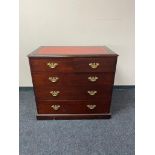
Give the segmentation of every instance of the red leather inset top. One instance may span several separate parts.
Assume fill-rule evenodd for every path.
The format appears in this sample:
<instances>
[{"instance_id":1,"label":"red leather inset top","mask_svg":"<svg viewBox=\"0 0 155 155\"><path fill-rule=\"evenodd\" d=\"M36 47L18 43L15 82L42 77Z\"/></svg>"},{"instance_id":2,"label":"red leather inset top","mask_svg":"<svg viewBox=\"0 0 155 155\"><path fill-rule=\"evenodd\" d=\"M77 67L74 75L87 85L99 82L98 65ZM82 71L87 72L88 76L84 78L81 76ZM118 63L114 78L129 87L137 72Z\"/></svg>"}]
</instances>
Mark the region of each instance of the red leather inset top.
<instances>
[{"instance_id":1,"label":"red leather inset top","mask_svg":"<svg viewBox=\"0 0 155 155\"><path fill-rule=\"evenodd\" d=\"M88 55L86 54L108 54L107 50L103 47L43 47L39 49L38 49L36 53L39 54L44 55L48 54L47 55L51 54L62 55L71 55L69 54L73 55L75 54L76 55L80 54L80 55L84 54Z\"/></svg>"}]
</instances>

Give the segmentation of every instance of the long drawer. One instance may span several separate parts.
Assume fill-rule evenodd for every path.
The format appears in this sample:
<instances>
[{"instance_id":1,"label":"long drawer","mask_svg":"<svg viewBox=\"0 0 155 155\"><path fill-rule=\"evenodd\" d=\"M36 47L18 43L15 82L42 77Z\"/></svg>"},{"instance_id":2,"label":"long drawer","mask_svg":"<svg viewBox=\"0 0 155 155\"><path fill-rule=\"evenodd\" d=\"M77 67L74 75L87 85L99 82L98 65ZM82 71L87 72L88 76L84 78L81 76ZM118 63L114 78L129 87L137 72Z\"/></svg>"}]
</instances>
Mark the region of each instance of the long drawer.
<instances>
[{"instance_id":1,"label":"long drawer","mask_svg":"<svg viewBox=\"0 0 155 155\"><path fill-rule=\"evenodd\" d=\"M83 87L81 86L73 88L75 87L73 87L68 89L68 88L62 86L58 88L59 87L43 87L35 88L35 93L38 99L43 100L80 100L90 100L103 99L104 97L112 94L112 85L105 85L101 87L92 86L90 87Z\"/></svg>"},{"instance_id":2,"label":"long drawer","mask_svg":"<svg viewBox=\"0 0 155 155\"><path fill-rule=\"evenodd\" d=\"M98 58L30 58L31 71L33 72L40 71L59 72L63 73L70 72L115 72L117 57L102 57Z\"/></svg>"},{"instance_id":3,"label":"long drawer","mask_svg":"<svg viewBox=\"0 0 155 155\"><path fill-rule=\"evenodd\" d=\"M99 101L95 100L97 101L92 102L94 101L38 101L37 104L37 110L38 114L82 114L99 113L108 113L109 111L109 105L110 101L108 100Z\"/></svg>"},{"instance_id":4,"label":"long drawer","mask_svg":"<svg viewBox=\"0 0 155 155\"><path fill-rule=\"evenodd\" d=\"M82 86L80 87L87 86L94 86L99 87L106 84L112 85L114 80L114 74L113 72L103 73L72 73L68 74L56 73L44 72L46 73L35 72L37 73L32 74L33 82L36 88L37 87L42 87L46 86L55 87L55 86L60 87L69 87L67 88L74 86Z\"/></svg>"}]
</instances>

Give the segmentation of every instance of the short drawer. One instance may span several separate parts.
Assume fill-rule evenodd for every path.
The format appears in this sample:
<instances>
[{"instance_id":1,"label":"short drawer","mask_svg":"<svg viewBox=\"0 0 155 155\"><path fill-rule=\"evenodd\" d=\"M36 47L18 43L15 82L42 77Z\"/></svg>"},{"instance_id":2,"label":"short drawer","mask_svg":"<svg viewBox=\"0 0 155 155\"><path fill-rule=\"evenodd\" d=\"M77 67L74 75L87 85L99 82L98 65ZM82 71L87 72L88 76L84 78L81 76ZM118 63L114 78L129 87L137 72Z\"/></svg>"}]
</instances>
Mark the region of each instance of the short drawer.
<instances>
[{"instance_id":1,"label":"short drawer","mask_svg":"<svg viewBox=\"0 0 155 155\"><path fill-rule=\"evenodd\" d=\"M40 71L41 72L45 72L49 71L50 72L73 72L74 70L74 62L72 58L29 58L30 65L31 67L31 71L34 72Z\"/></svg>"},{"instance_id":2,"label":"short drawer","mask_svg":"<svg viewBox=\"0 0 155 155\"><path fill-rule=\"evenodd\" d=\"M105 101L94 101L96 102L88 101L38 101L37 104L37 108L38 114L77 114L100 113L108 113L109 111L109 103L111 103L107 100Z\"/></svg>"},{"instance_id":3,"label":"short drawer","mask_svg":"<svg viewBox=\"0 0 155 155\"><path fill-rule=\"evenodd\" d=\"M76 72L115 72L116 65L117 59L117 57L103 57L97 58L93 57L91 58L76 58L74 59L75 69Z\"/></svg>"},{"instance_id":4,"label":"short drawer","mask_svg":"<svg viewBox=\"0 0 155 155\"><path fill-rule=\"evenodd\" d=\"M98 87L102 86L106 84L110 85L111 84L112 86L114 79L114 74L113 72L103 73L72 73L68 74L56 73L44 72L46 73L39 72L35 72L37 73L32 73L33 85L34 83L35 87L43 87L47 86L54 87L54 86L61 87L61 86L65 87L82 86L80 87L87 86L94 86Z\"/></svg>"},{"instance_id":5,"label":"short drawer","mask_svg":"<svg viewBox=\"0 0 155 155\"><path fill-rule=\"evenodd\" d=\"M35 94L37 98L37 99L42 100L80 100L95 100L100 98L101 99L105 99L103 98L112 94L112 85L105 85L102 87L95 87L97 86L85 87L80 86L73 88L75 87L70 88L64 87L63 86L59 87L43 87L35 88Z\"/></svg>"}]
</instances>

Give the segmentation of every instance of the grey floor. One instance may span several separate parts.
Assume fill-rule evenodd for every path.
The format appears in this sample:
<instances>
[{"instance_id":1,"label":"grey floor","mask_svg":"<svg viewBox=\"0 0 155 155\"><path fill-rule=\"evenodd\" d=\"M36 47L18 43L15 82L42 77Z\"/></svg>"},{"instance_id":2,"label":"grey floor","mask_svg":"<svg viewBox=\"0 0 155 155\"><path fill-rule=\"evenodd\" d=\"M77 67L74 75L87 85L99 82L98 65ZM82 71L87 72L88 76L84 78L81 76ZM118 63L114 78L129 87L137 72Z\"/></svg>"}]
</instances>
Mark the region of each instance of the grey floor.
<instances>
[{"instance_id":1,"label":"grey floor","mask_svg":"<svg viewBox=\"0 0 155 155\"><path fill-rule=\"evenodd\" d=\"M112 106L111 110L113 115L111 119L107 120L63 120L41 121L37 121L35 117L35 108L34 95L32 89L20 89L20 155L134 155L134 100L134 88L127 89L114 89L113 93Z\"/></svg>"}]
</instances>

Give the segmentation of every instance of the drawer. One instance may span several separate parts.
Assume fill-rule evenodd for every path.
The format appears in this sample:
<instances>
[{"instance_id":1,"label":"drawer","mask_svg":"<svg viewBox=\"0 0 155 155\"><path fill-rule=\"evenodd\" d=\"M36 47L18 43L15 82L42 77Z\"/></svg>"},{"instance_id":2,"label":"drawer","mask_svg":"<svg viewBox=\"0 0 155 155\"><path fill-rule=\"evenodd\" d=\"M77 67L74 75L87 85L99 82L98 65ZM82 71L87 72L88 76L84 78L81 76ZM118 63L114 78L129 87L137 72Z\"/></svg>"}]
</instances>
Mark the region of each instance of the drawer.
<instances>
[{"instance_id":1,"label":"drawer","mask_svg":"<svg viewBox=\"0 0 155 155\"><path fill-rule=\"evenodd\" d=\"M94 86L98 87L107 84L112 85L114 80L114 74L113 72L103 73L72 73L68 74L56 73L44 72L46 73L39 72L35 72L37 73L32 73L33 85L34 83L35 87L41 87L48 86L52 87L54 86L61 87L59 86L68 87L79 86L79 85L83 87L84 86Z\"/></svg>"},{"instance_id":2,"label":"drawer","mask_svg":"<svg viewBox=\"0 0 155 155\"><path fill-rule=\"evenodd\" d=\"M94 86L88 87L89 86L85 87L80 86L73 88L75 87L70 88L61 86L62 87L43 87L35 88L35 94L39 100L80 100L93 100L100 99L98 98L105 99L103 98L112 94L112 85L105 85L102 87L98 87Z\"/></svg>"},{"instance_id":3,"label":"drawer","mask_svg":"<svg viewBox=\"0 0 155 155\"><path fill-rule=\"evenodd\" d=\"M74 64L73 58L30 58L29 61L30 61L31 71L34 72L39 71L43 72L41 71L58 72L73 72L74 70L73 64Z\"/></svg>"},{"instance_id":4,"label":"drawer","mask_svg":"<svg viewBox=\"0 0 155 155\"><path fill-rule=\"evenodd\" d=\"M38 114L77 114L100 113L108 113L109 111L109 103L111 103L107 100L103 102L99 101L93 101L95 102L89 101L38 101L37 104L37 108Z\"/></svg>"},{"instance_id":5,"label":"drawer","mask_svg":"<svg viewBox=\"0 0 155 155\"><path fill-rule=\"evenodd\" d=\"M116 63L117 61L117 57L103 57L97 58L93 57L91 58L76 58L74 59L75 69L76 72L115 72Z\"/></svg>"},{"instance_id":6,"label":"drawer","mask_svg":"<svg viewBox=\"0 0 155 155\"><path fill-rule=\"evenodd\" d=\"M64 73L69 72L115 72L117 57L107 57L97 58L93 57L91 58L30 58L31 71L34 72L40 71L40 72L44 71L55 72L60 72Z\"/></svg>"}]
</instances>

